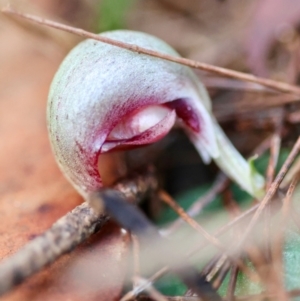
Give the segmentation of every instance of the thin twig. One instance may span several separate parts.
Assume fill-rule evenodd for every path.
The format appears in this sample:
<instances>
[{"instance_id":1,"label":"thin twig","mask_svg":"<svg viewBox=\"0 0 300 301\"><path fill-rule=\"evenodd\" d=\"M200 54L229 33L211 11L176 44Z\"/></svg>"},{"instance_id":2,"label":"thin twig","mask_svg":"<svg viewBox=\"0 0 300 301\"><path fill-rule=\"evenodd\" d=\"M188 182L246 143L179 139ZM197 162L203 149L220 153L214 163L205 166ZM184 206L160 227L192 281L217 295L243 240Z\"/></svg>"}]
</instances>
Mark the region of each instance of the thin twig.
<instances>
[{"instance_id":1,"label":"thin twig","mask_svg":"<svg viewBox=\"0 0 300 301\"><path fill-rule=\"evenodd\" d=\"M239 268L235 265L233 265L231 269L230 279L229 282L228 286L227 293L226 297L228 301L233 301L234 299L234 295L237 281L238 271L239 273Z\"/></svg>"},{"instance_id":2,"label":"thin twig","mask_svg":"<svg viewBox=\"0 0 300 301\"><path fill-rule=\"evenodd\" d=\"M81 38L77 36L73 35L67 35L66 32L60 31L54 31L50 28L44 27L38 27L28 22L24 22L24 20L17 19L12 16L9 16L10 21L12 21L21 29L29 34L33 34L40 38L45 39L49 39L60 46L64 52L68 51L80 42ZM16 6L26 7L26 11L27 11L33 14L49 18L54 18L58 22L63 21L58 16L48 10L43 9L41 5L37 2L32 1L14 0L9 0L10 4ZM9 1L0 0L0 4Z\"/></svg>"},{"instance_id":3,"label":"thin twig","mask_svg":"<svg viewBox=\"0 0 300 301\"><path fill-rule=\"evenodd\" d=\"M221 192L228 186L230 182L227 176L221 172L217 175L215 182L214 183L208 192L193 203L191 207L187 209L187 213L190 217L194 217L200 214L204 207L206 206L214 200L217 195ZM174 232L182 225L183 221L180 217L172 223L166 228L160 230L161 234L167 236Z\"/></svg>"},{"instance_id":4,"label":"thin twig","mask_svg":"<svg viewBox=\"0 0 300 301\"><path fill-rule=\"evenodd\" d=\"M186 213L183 208L176 203L171 196L164 191L159 191L158 196L160 200L164 202L172 208L185 222L198 232L201 233L204 238L211 244L215 246L219 249L225 252L227 252L225 248L215 237L210 234L197 222Z\"/></svg>"},{"instance_id":5,"label":"thin twig","mask_svg":"<svg viewBox=\"0 0 300 301\"><path fill-rule=\"evenodd\" d=\"M10 257L7 258L0 263L0 296L15 286L21 283L28 277L39 271L57 259L62 255L73 250L77 246L102 227L104 223L108 220L108 215L96 214L94 210L89 207L87 203L83 203L64 216L54 223L50 229L46 231L41 235L32 240L16 253ZM148 172L140 175L120 181L116 186L120 192L127 196L130 201L138 201L152 192L157 186L156 180L152 172ZM134 200L134 194L136 197Z\"/></svg>"},{"instance_id":6,"label":"thin twig","mask_svg":"<svg viewBox=\"0 0 300 301\"><path fill-rule=\"evenodd\" d=\"M295 189L299 181L300 173L298 172L294 177L291 182L285 197L283 201L283 205L282 209L283 217L284 221L286 222L289 216L290 212L292 196L293 196Z\"/></svg>"},{"instance_id":7,"label":"thin twig","mask_svg":"<svg viewBox=\"0 0 300 301\"><path fill-rule=\"evenodd\" d=\"M275 179L270 188L261 202L260 202L258 207L255 213L246 229L240 241L237 246L237 250L239 250L249 236L258 219L266 206L275 194L278 189L281 182L294 161L300 150L300 137L299 137L296 142L293 148L288 157L284 163Z\"/></svg>"},{"instance_id":8,"label":"thin twig","mask_svg":"<svg viewBox=\"0 0 300 301\"><path fill-rule=\"evenodd\" d=\"M206 277L207 281L211 282L213 279L220 271L225 264L229 263L228 258L226 255L222 254L216 263L213 268L210 272ZM214 287L216 288L215 285Z\"/></svg>"},{"instance_id":9,"label":"thin twig","mask_svg":"<svg viewBox=\"0 0 300 301\"><path fill-rule=\"evenodd\" d=\"M148 49L132 44L122 42L99 35L86 31L82 29L69 26L32 15L19 12L8 6L1 9L4 14L13 15L20 17L44 26L49 26L57 29L66 31L80 36L86 38L94 39L95 40L142 54L144 54L156 57L198 69L214 73L221 75L255 83L286 93L292 93L300 95L300 88L296 86L286 83L264 78L260 78L253 75L207 64L192 60L162 53Z\"/></svg>"},{"instance_id":10,"label":"thin twig","mask_svg":"<svg viewBox=\"0 0 300 301\"><path fill-rule=\"evenodd\" d=\"M266 190L269 189L274 179L280 151L281 141L281 134L284 114L282 109L281 111L280 117L276 127L275 132L272 137L271 141L270 152L270 156L268 165L266 173ZM270 235L271 231L270 227L271 227L271 212L270 206L266 206L264 217L264 232L265 256L267 261L270 262L271 260L271 246L270 242L271 238Z\"/></svg>"},{"instance_id":11,"label":"thin twig","mask_svg":"<svg viewBox=\"0 0 300 301\"><path fill-rule=\"evenodd\" d=\"M217 176L215 181L213 185L209 191L204 195L195 201L191 207L187 210L187 213L192 217L199 215L204 207L211 203L218 194L222 192L225 188L229 186L230 181L226 175L222 172L220 172Z\"/></svg>"},{"instance_id":12,"label":"thin twig","mask_svg":"<svg viewBox=\"0 0 300 301\"><path fill-rule=\"evenodd\" d=\"M222 266L221 266L219 271L217 275L212 284L213 288L217 290L219 289L223 282L230 269L231 264L230 261L226 260Z\"/></svg>"},{"instance_id":13,"label":"thin twig","mask_svg":"<svg viewBox=\"0 0 300 301\"><path fill-rule=\"evenodd\" d=\"M209 276L214 267L218 262L223 255L224 254L218 254L214 256L203 268L201 272L202 275L206 276L206 278L207 280Z\"/></svg>"},{"instance_id":14,"label":"thin twig","mask_svg":"<svg viewBox=\"0 0 300 301\"><path fill-rule=\"evenodd\" d=\"M280 133L281 131L281 126L274 134L271 139L270 156L266 174L266 189L267 191L270 187L273 181L275 173L275 171L278 161L280 149L281 141Z\"/></svg>"},{"instance_id":15,"label":"thin twig","mask_svg":"<svg viewBox=\"0 0 300 301\"><path fill-rule=\"evenodd\" d=\"M150 286L158 279L168 272L169 268L166 266L164 267L154 274L143 283L142 283L138 286L137 286L132 290L128 292L124 295L120 301L127 301L132 299L137 298L138 295L145 290Z\"/></svg>"},{"instance_id":16,"label":"thin twig","mask_svg":"<svg viewBox=\"0 0 300 301\"><path fill-rule=\"evenodd\" d=\"M283 181L281 185L280 184L280 188L284 188L283 189L288 187L295 176L296 175L299 173L300 169L300 157L298 156L293 165L288 172Z\"/></svg>"}]
</instances>

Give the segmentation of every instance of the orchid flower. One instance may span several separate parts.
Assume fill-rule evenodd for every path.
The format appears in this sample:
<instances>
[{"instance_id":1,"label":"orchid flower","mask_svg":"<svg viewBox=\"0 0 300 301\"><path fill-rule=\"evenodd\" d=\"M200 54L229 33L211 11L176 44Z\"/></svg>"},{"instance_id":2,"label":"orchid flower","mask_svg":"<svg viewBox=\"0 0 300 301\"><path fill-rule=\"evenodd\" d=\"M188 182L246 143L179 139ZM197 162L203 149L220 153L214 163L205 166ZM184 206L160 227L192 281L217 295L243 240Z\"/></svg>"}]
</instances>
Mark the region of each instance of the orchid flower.
<instances>
[{"instance_id":1,"label":"orchid flower","mask_svg":"<svg viewBox=\"0 0 300 301\"><path fill-rule=\"evenodd\" d=\"M52 147L61 170L78 191L86 198L92 193L102 187L102 183L98 168L98 159L101 154L129 146L134 147L154 143L166 135L177 120L184 130L205 162L209 163L211 159L232 179L251 195L259 197L263 190L264 180L233 146L216 121L211 111L211 101L203 85L190 68L185 66L158 58L132 52L128 50L93 40L86 40L73 49L63 62L54 78L49 95L48 110L48 126ZM120 30L102 34L107 37L171 55L178 56L177 52L160 39L144 33Z\"/></svg>"}]
</instances>

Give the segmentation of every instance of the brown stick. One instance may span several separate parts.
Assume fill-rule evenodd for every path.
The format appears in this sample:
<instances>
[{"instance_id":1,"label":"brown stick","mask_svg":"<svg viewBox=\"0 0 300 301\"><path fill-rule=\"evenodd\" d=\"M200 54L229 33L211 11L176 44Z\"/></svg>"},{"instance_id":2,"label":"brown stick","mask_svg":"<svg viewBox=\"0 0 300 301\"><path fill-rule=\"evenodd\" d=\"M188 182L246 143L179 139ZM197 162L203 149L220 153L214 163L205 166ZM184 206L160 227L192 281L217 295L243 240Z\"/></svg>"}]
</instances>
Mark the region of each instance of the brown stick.
<instances>
[{"instance_id":1,"label":"brown stick","mask_svg":"<svg viewBox=\"0 0 300 301\"><path fill-rule=\"evenodd\" d=\"M28 277L39 271L44 267L55 261L61 255L71 251L75 247L101 228L108 219L106 215L99 216L95 214L93 210L89 207L87 203L84 203L79 206L60 219L47 231L30 242L28 244L15 254L1 262L0 267L0 296L15 286L21 283Z\"/></svg>"},{"instance_id":2,"label":"brown stick","mask_svg":"<svg viewBox=\"0 0 300 301\"><path fill-rule=\"evenodd\" d=\"M23 282L28 277L39 271L43 268L56 260L62 255L73 250L77 246L102 227L109 217L103 214L97 214L87 203L83 203L54 223L50 229L28 243L23 248L13 255L0 263L0 295L10 290L15 286ZM126 179L117 183L114 187L124 194L128 200L137 202L155 190L157 184L153 173L148 172L143 175L140 174L131 179Z\"/></svg>"},{"instance_id":3,"label":"brown stick","mask_svg":"<svg viewBox=\"0 0 300 301\"><path fill-rule=\"evenodd\" d=\"M266 190L269 190L276 174L276 168L278 161L280 151L281 143L281 136L283 120L283 110L278 121L275 132L272 137L271 141L270 152L270 156L266 174ZM271 245L270 241L271 235L270 237L271 229L271 210L270 206L267 206L264 213L264 234L265 255L267 262L271 262Z\"/></svg>"}]
</instances>

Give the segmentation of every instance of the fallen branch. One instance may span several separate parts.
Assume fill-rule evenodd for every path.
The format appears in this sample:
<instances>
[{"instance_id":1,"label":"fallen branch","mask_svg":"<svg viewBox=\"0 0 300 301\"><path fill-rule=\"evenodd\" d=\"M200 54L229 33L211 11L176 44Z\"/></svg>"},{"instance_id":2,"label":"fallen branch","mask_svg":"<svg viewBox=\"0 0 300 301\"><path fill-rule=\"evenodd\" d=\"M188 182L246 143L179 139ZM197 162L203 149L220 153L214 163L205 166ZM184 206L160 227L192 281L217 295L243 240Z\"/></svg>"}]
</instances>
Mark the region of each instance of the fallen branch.
<instances>
[{"instance_id":1,"label":"fallen branch","mask_svg":"<svg viewBox=\"0 0 300 301\"><path fill-rule=\"evenodd\" d=\"M4 260L0 264L0 295L2 295L10 290L17 285L21 283L29 277L54 261L64 254L69 252L96 232L102 227L109 218L106 214L98 215L95 212L87 203L83 203L61 218L53 224L51 228L25 245L21 250ZM123 180L114 185L114 189L123 193L128 201L136 203L155 191L157 187L157 183L152 170L142 174L135 175L134 177ZM105 193L105 188L102 192Z\"/></svg>"}]
</instances>

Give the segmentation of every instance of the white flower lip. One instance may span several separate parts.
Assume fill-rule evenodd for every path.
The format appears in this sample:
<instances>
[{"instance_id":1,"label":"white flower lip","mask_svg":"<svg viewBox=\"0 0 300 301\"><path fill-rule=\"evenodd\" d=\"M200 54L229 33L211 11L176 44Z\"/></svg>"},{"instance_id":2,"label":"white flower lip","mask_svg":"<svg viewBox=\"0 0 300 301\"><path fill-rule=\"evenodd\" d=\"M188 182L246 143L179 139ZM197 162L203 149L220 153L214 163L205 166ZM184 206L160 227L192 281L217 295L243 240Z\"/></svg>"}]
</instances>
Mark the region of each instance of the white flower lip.
<instances>
[{"instance_id":1,"label":"white flower lip","mask_svg":"<svg viewBox=\"0 0 300 301\"><path fill-rule=\"evenodd\" d=\"M155 142L162 138L170 131L174 124L176 119L176 115L175 111L162 105L150 105L136 112L129 114L129 116L120 122L110 133L101 148L101 153L107 152L116 148L120 149L120 148L132 145L132 146L145 145Z\"/></svg>"},{"instance_id":2,"label":"white flower lip","mask_svg":"<svg viewBox=\"0 0 300 301\"><path fill-rule=\"evenodd\" d=\"M153 127L164 119L172 110L162 105L149 105L132 113L127 116L120 122L114 128L107 137L106 141L125 140L130 139L135 136L139 135Z\"/></svg>"}]
</instances>

